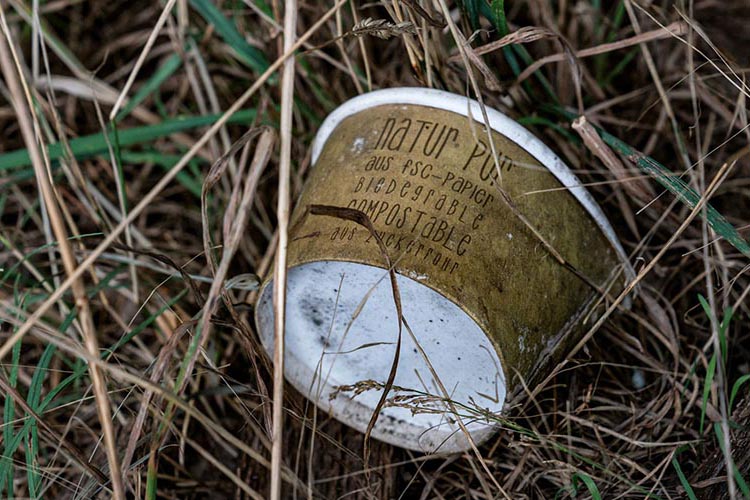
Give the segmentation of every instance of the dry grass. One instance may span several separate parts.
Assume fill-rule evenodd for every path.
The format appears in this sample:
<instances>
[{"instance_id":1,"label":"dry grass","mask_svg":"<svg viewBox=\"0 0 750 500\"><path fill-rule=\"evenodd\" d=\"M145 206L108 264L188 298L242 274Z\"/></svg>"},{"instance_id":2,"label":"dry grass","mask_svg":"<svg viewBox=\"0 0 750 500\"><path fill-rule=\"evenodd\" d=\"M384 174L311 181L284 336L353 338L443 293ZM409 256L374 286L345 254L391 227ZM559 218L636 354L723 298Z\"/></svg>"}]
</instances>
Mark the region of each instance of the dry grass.
<instances>
[{"instance_id":1,"label":"dry grass","mask_svg":"<svg viewBox=\"0 0 750 500\"><path fill-rule=\"evenodd\" d=\"M734 386L750 373L750 266L743 246L750 222L747 24L750 12L741 0L663 2L522 0L505 3L504 17L479 8L479 1L413 0L299 2L296 14L296 42L284 22L284 2L181 0L157 3L12 0L3 3L0 168L0 386L4 395L0 431L0 496L59 498L228 498L265 498L279 490L288 498L530 498L569 497L740 498L750 477L747 385ZM422 456L372 441L366 454L362 435L319 413L288 385L280 402L272 364L262 351L250 317L258 277L267 275L286 236L285 198L296 201L310 164L310 142L322 119L340 102L370 88L428 85L475 97L519 120L547 143L574 169L609 215L638 273L639 294L630 312L612 310L547 381L506 416L488 415L502 425L501 433L475 452L449 457ZM677 173L700 197L676 196L663 188L664 175L643 169L644 154ZM741 234L730 243L715 232L724 227L705 206L709 203ZM592 127L599 126L626 144L622 150ZM49 144L26 158L12 151Z\"/></svg>"}]
</instances>

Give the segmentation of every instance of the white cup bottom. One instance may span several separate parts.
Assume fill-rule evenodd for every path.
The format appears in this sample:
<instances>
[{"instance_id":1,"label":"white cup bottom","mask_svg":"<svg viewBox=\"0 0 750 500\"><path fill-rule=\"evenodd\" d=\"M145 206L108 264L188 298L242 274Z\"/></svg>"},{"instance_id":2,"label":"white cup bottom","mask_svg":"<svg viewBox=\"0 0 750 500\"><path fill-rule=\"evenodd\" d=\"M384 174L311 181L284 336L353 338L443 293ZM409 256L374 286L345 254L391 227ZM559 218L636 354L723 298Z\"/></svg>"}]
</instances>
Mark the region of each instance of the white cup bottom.
<instances>
[{"instance_id":1,"label":"white cup bottom","mask_svg":"<svg viewBox=\"0 0 750 500\"><path fill-rule=\"evenodd\" d=\"M398 333L397 316L389 278L385 270L372 266L350 262L324 261L305 264L290 269L288 275L285 350L285 376L294 387L335 418L364 433L380 397L392 365ZM419 281L420 276L397 276L405 319L457 410L457 416L442 399L443 393L433 377L429 366L407 330L403 329L399 363L393 389L372 433L375 438L400 447L427 453L450 453L469 449L469 441L455 420L459 417L475 443L481 443L493 433L495 425L478 415L477 407L499 415L502 410L506 389L501 363L490 340L470 316L452 302ZM257 304L256 319L263 345L269 353L273 353L273 283L269 282L262 292ZM357 394L352 390L339 390L343 386L358 386L376 386Z\"/></svg>"}]
</instances>

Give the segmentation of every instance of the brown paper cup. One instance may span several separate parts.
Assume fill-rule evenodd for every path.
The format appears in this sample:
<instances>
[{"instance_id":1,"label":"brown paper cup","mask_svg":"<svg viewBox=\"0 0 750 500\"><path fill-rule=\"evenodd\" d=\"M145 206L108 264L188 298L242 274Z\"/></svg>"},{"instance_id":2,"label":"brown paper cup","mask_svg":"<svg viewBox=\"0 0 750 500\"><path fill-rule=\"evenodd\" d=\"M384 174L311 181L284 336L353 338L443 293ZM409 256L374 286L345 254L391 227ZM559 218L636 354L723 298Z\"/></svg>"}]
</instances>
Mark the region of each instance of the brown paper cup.
<instances>
[{"instance_id":1,"label":"brown paper cup","mask_svg":"<svg viewBox=\"0 0 750 500\"><path fill-rule=\"evenodd\" d=\"M356 209L367 214L385 247L397 274L404 317L414 336L404 329L396 378L386 406L382 410L371 436L398 446L425 452L453 452L468 449L469 440L458 424L459 418L477 444L490 437L495 427L491 419L481 418L482 412L502 413L505 400L525 382L527 386L541 379L580 336L584 324L600 312L601 289L617 294L633 270L602 210L565 165L547 147L517 123L493 109L487 109L496 163L479 103L461 96L425 88L397 88L360 95L337 108L323 123L313 145L313 168L294 214L289 246L285 367L286 379L327 413L362 432L366 429L391 369L399 329L386 261L372 233L360 224L334 217L305 214L307 207L318 204ZM265 349L273 351L272 278L264 284L256 309L256 321ZM529 223L579 274L560 264L530 228ZM528 223L524 223L502 199L499 186L507 193ZM446 405L444 388L454 405Z\"/></svg>"}]
</instances>

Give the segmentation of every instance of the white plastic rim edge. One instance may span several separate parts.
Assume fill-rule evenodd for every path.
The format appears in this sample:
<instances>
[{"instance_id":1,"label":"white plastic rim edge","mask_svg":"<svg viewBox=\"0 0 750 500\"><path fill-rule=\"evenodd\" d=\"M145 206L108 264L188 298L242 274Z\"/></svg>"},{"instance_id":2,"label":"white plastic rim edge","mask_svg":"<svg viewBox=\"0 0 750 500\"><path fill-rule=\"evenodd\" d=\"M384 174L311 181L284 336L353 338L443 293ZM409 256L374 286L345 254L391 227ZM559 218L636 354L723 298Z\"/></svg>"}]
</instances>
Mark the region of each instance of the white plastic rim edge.
<instances>
[{"instance_id":1,"label":"white plastic rim edge","mask_svg":"<svg viewBox=\"0 0 750 500\"><path fill-rule=\"evenodd\" d=\"M482 111L480 103L467 97L436 89L416 87L403 87L378 90L357 96L345 102L328 115L315 137L312 147L312 160L313 166L317 161L323 148L331 134L345 118L364 110L382 105L397 104L421 105L448 111L472 118L484 128ZM609 221L589 192L583 187L577 177L553 151L521 125L495 109L485 106L490 128L506 137L524 149L550 171L571 193L589 213L614 248L623 265L628 280L634 279L635 273L624 250Z\"/></svg>"}]
</instances>

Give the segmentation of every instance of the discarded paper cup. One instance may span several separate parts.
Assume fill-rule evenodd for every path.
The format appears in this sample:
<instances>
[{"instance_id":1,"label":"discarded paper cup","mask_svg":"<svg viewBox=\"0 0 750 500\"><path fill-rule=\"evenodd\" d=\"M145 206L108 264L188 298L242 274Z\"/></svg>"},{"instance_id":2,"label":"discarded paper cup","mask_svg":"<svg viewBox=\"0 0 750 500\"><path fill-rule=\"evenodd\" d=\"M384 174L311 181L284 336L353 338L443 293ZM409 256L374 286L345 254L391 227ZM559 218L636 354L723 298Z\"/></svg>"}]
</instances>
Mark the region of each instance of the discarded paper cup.
<instances>
[{"instance_id":1,"label":"discarded paper cup","mask_svg":"<svg viewBox=\"0 0 750 500\"><path fill-rule=\"evenodd\" d=\"M393 363L398 333L397 315L386 260L372 233L365 226L337 217L305 214L308 207L318 204L356 209L368 215L396 271L404 317L415 338L404 328L394 386L371 434L375 438L411 450L446 453L468 449L469 440L458 424L459 418L477 445L490 436L496 424L479 416L479 409L500 415L507 397L524 383L530 384L549 373L549 366L580 338L583 323L595 316L603 288L618 293L632 270L610 224L595 201L554 153L517 123L495 110L485 109L494 144L494 156L479 103L461 96L426 88L396 88L363 94L338 107L324 122L313 144L313 168L292 218L288 264L285 376L292 385L338 420L364 432L379 401ZM272 280L265 282L257 303L256 320L264 347L272 353L274 336ZM558 252L579 275L553 257L539 236ZM509 195L518 211L514 214L500 194L499 185ZM455 404L451 407L444 402L446 394Z\"/></svg>"}]
</instances>

